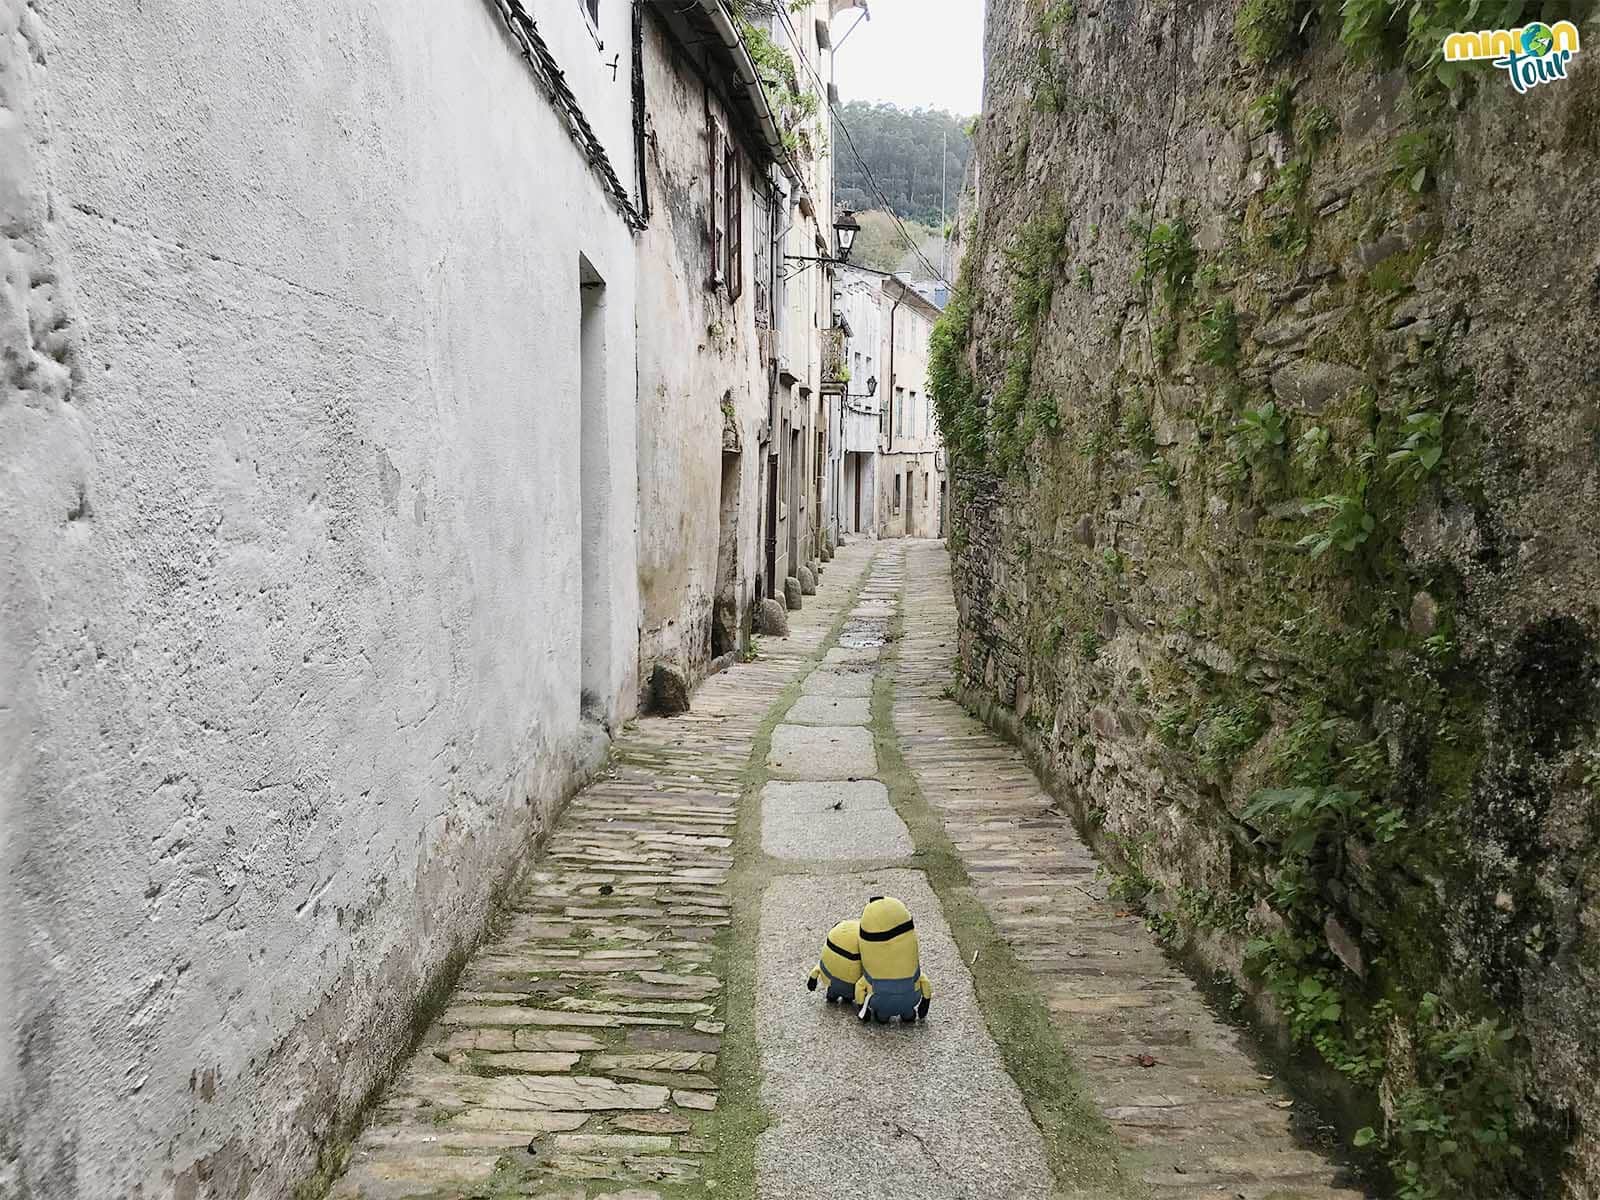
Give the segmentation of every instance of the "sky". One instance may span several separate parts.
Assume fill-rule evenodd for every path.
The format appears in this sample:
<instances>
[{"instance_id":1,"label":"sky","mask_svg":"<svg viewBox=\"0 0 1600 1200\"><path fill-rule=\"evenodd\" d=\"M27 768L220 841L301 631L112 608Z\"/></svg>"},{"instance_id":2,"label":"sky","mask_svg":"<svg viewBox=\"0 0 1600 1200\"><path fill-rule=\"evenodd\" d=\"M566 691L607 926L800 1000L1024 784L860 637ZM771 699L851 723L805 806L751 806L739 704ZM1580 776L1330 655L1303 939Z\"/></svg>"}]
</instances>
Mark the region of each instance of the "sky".
<instances>
[{"instance_id":1,"label":"sky","mask_svg":"<svg viewBox=\"0 0 1600 1200\"><path fill-rule=\"evenodd\" d=\"M981 109L983 16L984 0L868 0L872 17L848 36L835 56L836 79L842 100L890 101L902 107L940 107L962 116L976 115ZM832 25L836 46L860 16L856 10L841 12Z\"/></svg>"}]
</instances>

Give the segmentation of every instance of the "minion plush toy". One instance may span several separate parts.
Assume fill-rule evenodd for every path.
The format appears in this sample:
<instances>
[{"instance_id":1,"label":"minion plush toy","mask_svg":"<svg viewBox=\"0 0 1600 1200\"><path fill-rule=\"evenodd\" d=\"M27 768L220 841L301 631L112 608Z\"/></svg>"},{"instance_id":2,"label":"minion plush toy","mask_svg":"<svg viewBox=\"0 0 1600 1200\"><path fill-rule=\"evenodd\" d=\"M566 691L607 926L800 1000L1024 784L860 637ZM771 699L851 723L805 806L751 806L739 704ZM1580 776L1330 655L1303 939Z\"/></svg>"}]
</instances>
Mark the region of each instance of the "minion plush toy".
<instances>
[{"instance_id":1,"label":"minion plush toy","mask_svg":"<svg viewBox=\"0 0 1600 1200\"><path fill-rule=\"evenodd\" d=\"M828 983L826 997L827 1003L850 1002L855 995L861 975L859 944L859 921L845 920L835 925L828 934L818 963L812 970L807 980L807 988L814 991L821 980L826 979Z\"/></svg>"},{"instance_id":2,"label":"minion plush toy","mask_svg":"<svg viewBox=\"0 0 1600 1200\"><path fill-rule=\"evenodd\" d=\"M919 943L909 911L900 900L890 897L872 897L866 907L859 924L860 966L861 977L856 984L854 997L862 1022L870 1015L881 1024L896 1016L909 1023L926 1017L931 1003L931 984L920 970Z\"/></svg>"}]
</instances>

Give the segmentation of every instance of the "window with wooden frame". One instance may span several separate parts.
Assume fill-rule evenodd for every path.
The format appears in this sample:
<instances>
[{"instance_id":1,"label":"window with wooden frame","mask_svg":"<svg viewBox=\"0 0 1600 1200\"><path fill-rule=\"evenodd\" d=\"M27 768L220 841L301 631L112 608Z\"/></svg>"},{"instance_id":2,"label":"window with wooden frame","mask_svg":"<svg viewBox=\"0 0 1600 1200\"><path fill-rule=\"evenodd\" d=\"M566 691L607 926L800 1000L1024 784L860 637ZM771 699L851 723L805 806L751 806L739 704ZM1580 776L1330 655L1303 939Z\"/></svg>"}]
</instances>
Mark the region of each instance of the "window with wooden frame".
<instances>
[{"instance_id":1,"label":"window with wooden frame","mask_svg":"<svg viewBox=\"0 0 1600 1200\"><path fill-rule=\"evenodd\" d=\"M743 276L742 267L742 171L739 151L730 138L726 148L724 168L725 201L723 206L726 222L725 242L727 252L724 270L730 300L738 299L742 293Z\"/></svg>"},{"instance_id":2,"label":"window with wooden frame","mask_svg":"<svg viewBox=\"0 0 1600 1200\"><path fill-rule=\"evenodd\" d=\"M724 163L722 150L723 140L714 115L708 111L706 131L707 139L707 192L708 232L710 244L710 270L707 286L716 289L723 281L723 267L726 252Z\"/></svg>"}]
</instances>

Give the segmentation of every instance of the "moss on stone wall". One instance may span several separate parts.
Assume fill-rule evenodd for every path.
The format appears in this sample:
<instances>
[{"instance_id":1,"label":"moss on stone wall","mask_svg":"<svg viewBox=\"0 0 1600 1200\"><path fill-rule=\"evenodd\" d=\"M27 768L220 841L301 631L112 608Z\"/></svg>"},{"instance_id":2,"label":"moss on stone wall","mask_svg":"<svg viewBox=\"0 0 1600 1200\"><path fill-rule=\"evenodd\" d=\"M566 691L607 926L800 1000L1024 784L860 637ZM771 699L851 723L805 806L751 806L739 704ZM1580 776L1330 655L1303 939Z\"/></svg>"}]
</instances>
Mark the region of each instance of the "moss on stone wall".
<instances>
[{"instance_id":1,"label":"moss on stone wall","mask_svg":"<svg viewBox=\"0 0 1600 1200\"><path fill-rule=\"evenodd\" d=\"M1592 537L1600 487L1600 378L1581 361L1600 349L1600 261L1578 264L1568 234L1533 213L1593 213L1600 202L1600 144L1570 132L1600 88L1600 71L1518 98L1491 74L1446 69L1426 51L1467 16L1465 3L1108 7L1047 22L1028 0L995 0L982 154L985 205L959 286L931 347L930 390L950 441L963 686L1014 711L1018 727L1174 945L1232 972L1274 1030L1341 1080L1349 1125L1406 1198L1589 1195L1600 1179L1600 1035L1596 1015L1600 789L1600 566ZM1140 71L1117 68L1132 27L1148 49ZM1540 15L1516 4L1472 19L1473 28ZM1537 172L1496 167L1515 146ZM1064 79L1094 103L1063 103Z\"/></svg>"}]
</instances>

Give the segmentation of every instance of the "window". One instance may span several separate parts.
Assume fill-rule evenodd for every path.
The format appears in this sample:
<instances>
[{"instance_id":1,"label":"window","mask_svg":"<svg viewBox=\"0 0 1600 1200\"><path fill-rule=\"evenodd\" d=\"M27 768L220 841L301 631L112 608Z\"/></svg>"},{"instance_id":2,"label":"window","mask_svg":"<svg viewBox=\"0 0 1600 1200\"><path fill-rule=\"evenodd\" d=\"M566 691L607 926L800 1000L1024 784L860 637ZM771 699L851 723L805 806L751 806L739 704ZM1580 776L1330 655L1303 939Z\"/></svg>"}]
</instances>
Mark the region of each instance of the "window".
<instances>
[{"instance_id":1,"label":"window","mask_svg":"<svg viewBox=\"0 0 1600 1200\"><path fill-rule=\"evenodd\" d=\"M722 139L714 116L708 112L706 129L708 158L707 191L708 233L710 244L710 270L707 286L714 288L722 284L725 249L725 205L722 148Z\"/></svg>"},{"instance_id":2,"label":"window","mask_svg":"<svg viewBox=\"0 0 1600 1200\"><path fill-rule=\"evenodd\" d=\"M919 405L917 392L913 389L910 393L909 436L914 437L918 436L917 428L919 413Z\"/></svg>"},{"instance_id":3,"label":"window","mask_svg":"<svg viewBox=\"0 0 1600 1200\"><path fill-rule=\"evenodd\" d=\"M901 510L902 502L902 476L897 472L894 477L893 511L897 513Z\"/></svg>"},{"instance_id":4,"label":"window","mask_svg":"<svg viewBox=\"0 0 1600 1200\"><path fill-rule=\"evenodd\" d=\"M726 252L724 275L727 280L730 300L739 298L742 293L742 176L740 156L736 147L729 141L724 160L724 181L725 195L723 207L726 223L725 240Z\"/></svg>"},{"instance_id":5,"label":"window","mask_svg":"<svg viewBox=\"0 0 1600 1200\"><path fill-rule=\"evenodd\" d=\"M896 437L904 437L905 399L905 389L895 388L895 405L894 432Z\"/></svg>"}]
</instances>

